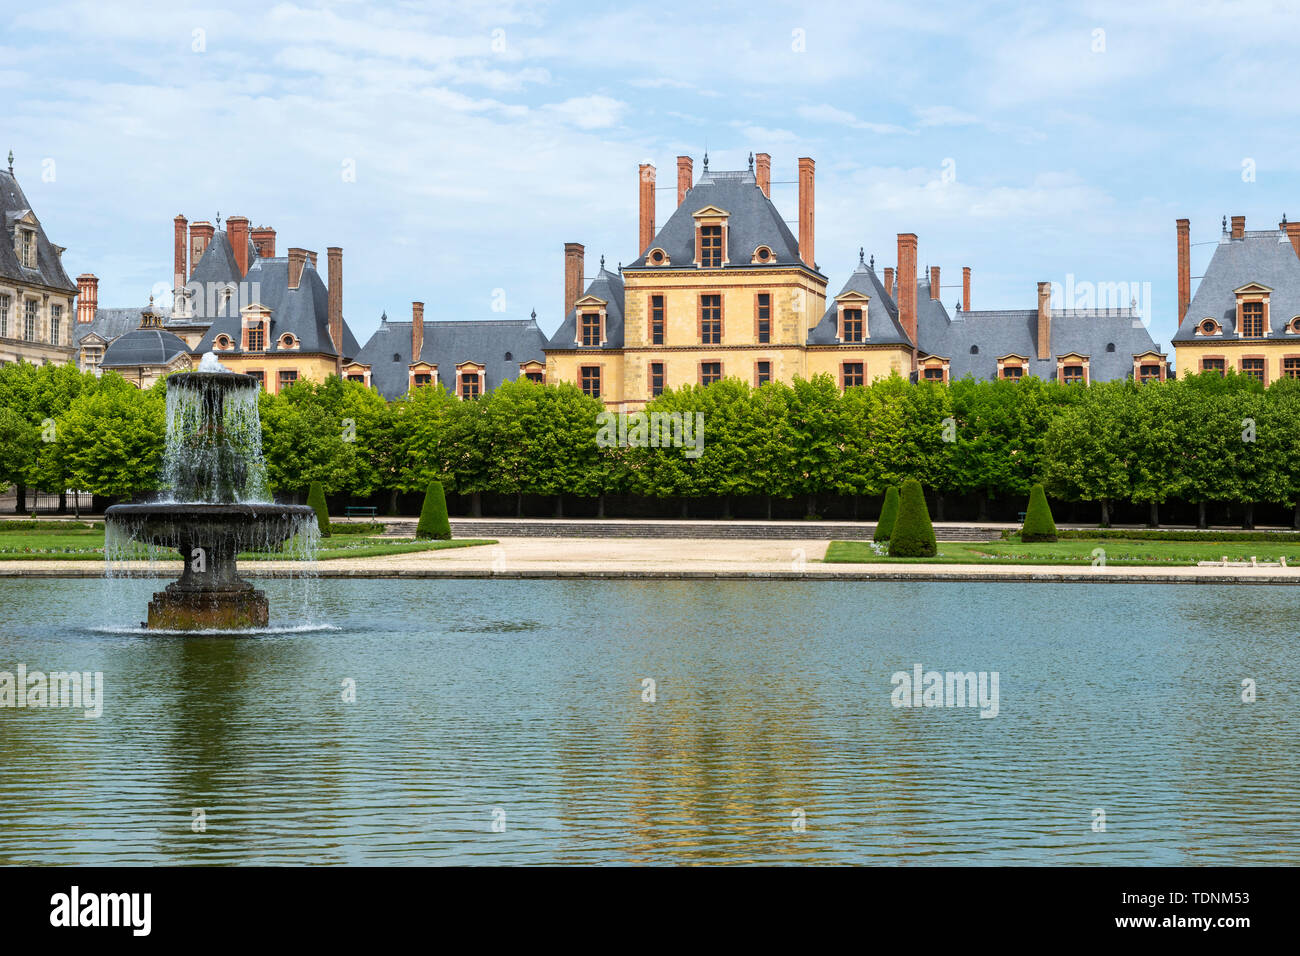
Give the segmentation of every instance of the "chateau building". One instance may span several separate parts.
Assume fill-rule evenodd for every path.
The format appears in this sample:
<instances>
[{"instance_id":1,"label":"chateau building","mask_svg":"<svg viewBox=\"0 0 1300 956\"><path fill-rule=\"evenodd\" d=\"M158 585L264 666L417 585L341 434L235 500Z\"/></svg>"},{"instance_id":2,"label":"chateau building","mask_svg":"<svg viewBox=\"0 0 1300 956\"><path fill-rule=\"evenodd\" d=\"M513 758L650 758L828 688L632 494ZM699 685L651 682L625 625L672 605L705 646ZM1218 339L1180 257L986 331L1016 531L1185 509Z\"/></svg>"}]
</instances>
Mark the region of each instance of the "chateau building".
<instances>
[{"instance_id":1,"label":"chateau building","mask_svg":"<svg viewBox=\"0 0 1300 956\"><path fill-rule=\"evenodd\" d=\"M4 235L0 240L0 365L23 360L37 364L69 362L74 356L72 318L77 289L66 274L62 262L64 248L51 243L13 173L13 155L10 151L8 170L0 170L0 212L3 216Z\"/></svg>"},{"instance_id":2,"label":"chateau building","mask_svg":"<svg viewBox=\"0 0 1300 956\"><path fill-rule=\"evenodd\" d=\"M155 312L151 301L149 306L140 313L140 321L137 328L113 339L104 350L97 364L97 369L115 371L140 388L148 388L158 380L176 371L188 370L196 365L185 340L164 327L162 316Z\"/></svg>"},{"instance_id":3,"label":"chateau building","mask_svg":"<svg viewBox=\"0 0 1300 956\"><path fill-rule=\"evenodd\" d=\"M1245 216L1232 216L1230 228L1225 216L1221 236L1195 292L1191 295L1189 220L1181 219L1176 222L1177 243L1179 327L1172 340L1179 375L1212 372L1223 375L1229 368L1254 377L1267 385L1282 377L1300 378L1300 223L1289 223L1284 216L1276 229L1246 231Z\"/></svg>"},{"instance_id":4,"label":"chateau building","mask_svg":"<svg viewBox=\"0 0 1300 956\"><path fill-rule=\"evenodd\" d=\"M540 383L546 379L545 337L536 324L536 312L527 320L478 320L425 322L423 302L412 302L412 321L390 321L385 313L381 318L380 326L358 354L356 363L344 371L350 379L375 387L386 400L398 399L412 388L440 383L448 392L463 399L475 399L505 381L524 378Z\"/></svg>"},{"instance_id":5,"label":"chateau building","mask_svg":"<svg viewBox=\"0 0 1300 956\"><path fill-rule=\"evenodd\" d=\"M838 293L828 300L828 279L815 259L814 160L798 159L798 239L771 200L771 157L761 152L742 171L710 171L706 154L701 178L695 183L691 157L677 158L677 207L661 229L655 230L655 166L640 166L639 255L614 273L604 263L583 290L584 246L574 242L565 245L565 305L563 322L546 346L549 379L574 382L612 407L636 410L666 388L735 377L757 384L828 373L845 388L894 373L945 382L969 375L981 379L1033 376L1069 382L1101 381L1115 378L1164 379L1168 365L1138 316L1130 309L1090 310L1051 308L1048 283L1039 283L1037 308L975 312L970 309L970 269L963 269L963 301L951 316L939 299L940 269L918 276L918 236L898 234L896 266L885 268L883 280L860 250L858 263Z\"/></svg>"}]
</instances>

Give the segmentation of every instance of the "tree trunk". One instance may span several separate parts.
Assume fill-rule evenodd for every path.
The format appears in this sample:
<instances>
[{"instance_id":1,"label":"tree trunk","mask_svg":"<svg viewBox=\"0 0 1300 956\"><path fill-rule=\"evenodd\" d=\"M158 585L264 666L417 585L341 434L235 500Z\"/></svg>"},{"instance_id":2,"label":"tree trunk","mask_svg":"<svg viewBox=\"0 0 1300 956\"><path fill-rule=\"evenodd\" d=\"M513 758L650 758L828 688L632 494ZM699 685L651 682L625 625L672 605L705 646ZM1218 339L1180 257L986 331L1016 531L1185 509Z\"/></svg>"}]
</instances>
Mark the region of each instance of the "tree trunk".
<instances>
[{"instance_id":1,"label":"tree trunk","mask_svg":"<svg viewBox=\"0 0 1300 956\"><path fill-rule=\"evenodd\" d=\"M596 517L599 519L603 519L606 517L605 512L605 496L603 493L598 496Z\"/></svg>"},{"instance_id":2,"label":"tree trunk","mask_svg":"<svg viewBox=\"0 0 1300 956\"><path fill-rule=\"evenodd\" d=\"M816 517L816 495L809 493L807 501L807 508L806 517L811 519Z\"/></svg>"},{"instance_id":3,"label":"tree trunk","mask_svg":"<svg viewBox=\"0 0 1300 956\"><path fill-rule=\"evenodd\" d=\"M1149 526L1155 528L1159 528L1159 503L1153 500L1149 504Z\"/></svg>"},{"instance_id":4,"label":"tree trunk","mask_svg":"<svg viewBox=\"0 0 1300 956\"><path fill-rule=\"evenodd\" d=\"M1293 517L1293 528L1300 529L1300 501L1294 506Z\"/></svg>"},{"instance_id":5,"label":"tree trunk","mask_svg":"<svg viewBox=\"0 0 1300 956\"><path fill-rule=\"evenodd\" d=\"M471 494L470 517L477 518L482 517L481 502L481 493L476 491Z\"/></svg>"},{"instance_id":6,"label":"tree trunk","mask_svg":"<svg viewBox=\"0 0 1300 956\"><path fill-rule=\"evenodd\" d=\"M1206 505L1203 501L1198 503L1198 516L1197 525L1198 529L1204 529L1208 528L1206 514Z\"/></svg>"},{"instance_id":7,"label":"tree trunk","mask_svg":"<svg viewBox=\"0 0 1300 956\"><path fill-rule=\"evenodd\" d=\"M522 511L523 495L520 491L516 496L516 511L515 518L522 518Z\"/></svg>"},{"instance_id":8,"label":"tree trunk","mask_svg":"<svg viewBox=\"0 0 1300 956\"><path fill-rule=\"evenodd\" d=\"M1108 499L1103 498L1100 503L1101 505L1101 514L1100 527L1105 528L1110 528L1109 503Z\"/></svg>"},{"instance_id":9,"label":"tree trunk","mask_svg":"<svg viewBox=\"0 0 1300 956\"><path fill-rule=\"evenodd\" d=\"M773 512L772 503L772 497L770 494L765 496L765 510L766 520L771 521ZM1297 527L1300 527L1300 503L1297 506Z\"/></svg>"},{"instance_id":10,"label":"tree trunk","mask_svg":"<svg viewBox=\"0 0 1300 956\"><path fill-rule=\"evenodd\" d=\"M19 482L16 486L16 490L15 513L23 515L26 511L26 486Z\"/></svg>"},{"instance_id":11,"label":"tree trunk","mask_svg":"<svg viewBox=\"0 0 1300 956\"><path fill-rule=\"evenodd\" d=\"M1254 530L1254 502L1247 502L1244 506L1242 528L1245 530Z\"/></svg>"},{"instance_id":12,"label":"tree trunk","mask_svg":"<svg viewBox=\"0 0 1300 956\"><path fill-rule=\"evenodd\" d=\"M944 510L945 496L941 494L936 493L935 500L936 507L935 512L936 515L935 520L940 522L944 521Z\"/></svg>"},{"instance_id":13,"label":"tree trunk","mask_svg":"<svg viewBox=\"0 0 1300 956\"><path fill-rule=\"evenodd\" d=\"M731 507L731 495L723 495L722 520L728 520L732 518Z\"/></svg>"},{"instance_id":14,"label":"tree trunk","mask_svg":"<svg viewBox=\"0 0 1300 956\"><path fill-rule=\"evenodd\" d=\"M554 518L563 518L563 495L558 493L555 498Z\"/></svg>"},{"instance_id":15,"label":"tree trunk","mask_svg":"<svg viewBox=\"0 0 1300 956\"><path fill-rule=\"evenodd\" d=\"M388 516L397 516L398 512L398 490L394 488L390 490L389 499Z\"/></svg>"},{"instance_id":16,"label":"tree trunk","mask_svg":"<svg viewBox=\"0 0 1300 956\"><path fill-rule=\"evenodd\" d=\"M63 515L67 515L67 497L66 490L61 490L59 496L58 514Z\"/></svg>"},{"instance_id":17,"label":"tree trunk","mask_svg":"<svg viewBox=\"0 0 1300 956\"><path fill-rule=\"evenodd\" d=\"M980 495L978 506L977 520L984 522L989 521L989 497L986 491Z\"/></svg>"}]
</instances>

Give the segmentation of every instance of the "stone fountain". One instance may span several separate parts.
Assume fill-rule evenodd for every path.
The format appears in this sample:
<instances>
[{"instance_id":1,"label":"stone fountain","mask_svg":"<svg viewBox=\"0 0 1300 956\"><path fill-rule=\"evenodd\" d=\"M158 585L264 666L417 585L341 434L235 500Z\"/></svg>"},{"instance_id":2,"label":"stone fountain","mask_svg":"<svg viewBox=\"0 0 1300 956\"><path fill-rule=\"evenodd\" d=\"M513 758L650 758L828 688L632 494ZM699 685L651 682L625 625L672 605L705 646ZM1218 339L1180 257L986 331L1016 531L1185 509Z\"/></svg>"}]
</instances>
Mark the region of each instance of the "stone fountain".
<instances>
[{"instance_id":1,"label":"stone fountain","mask_svg":"<svg viewBox=\"0 0 1300 956\"><path fill-rule=\"evenodd\" d=\"M236 562L238 553L282 551L291 542L292 557L312 557L318 538L316 514L310 506L274 504L267 491L258 408L259 384L253 377L228 370L210 352L204 356L197 371L174 374L167 379L167 429L163 468L164 491L161 500L112 506L106 510L106 556L111 567L139 554L141 546L150 560L165 552L179 552L185 567L179 579L155 594L149 605L146 628L162 630L237 630L267 626L268 604L264 593L239 577Z\"/></svg>"}]
</instances>

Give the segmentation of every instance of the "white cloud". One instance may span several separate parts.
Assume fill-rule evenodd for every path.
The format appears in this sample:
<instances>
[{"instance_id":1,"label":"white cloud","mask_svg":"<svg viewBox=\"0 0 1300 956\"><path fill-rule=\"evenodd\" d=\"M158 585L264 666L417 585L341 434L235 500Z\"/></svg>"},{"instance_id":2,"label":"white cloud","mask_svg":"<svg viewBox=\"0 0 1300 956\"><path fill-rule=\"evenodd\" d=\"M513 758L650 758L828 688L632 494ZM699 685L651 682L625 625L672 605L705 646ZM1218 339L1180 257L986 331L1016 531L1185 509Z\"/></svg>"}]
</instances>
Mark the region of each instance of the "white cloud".
<instances>
[{"instance_id":1,"label":"white cloud","mask_svg":"<svg viewBox=\"0 0 1300 956\"><path fill-rule=\"evenodd\" d=\"M872 122L861 120L852 113L827 104L800 106L796 112L801 118L814 122L838 125L883 134L909 133L908 129L893 124Z\"/></svg>"},{"instance_id":2,"label":"white cloud","mask_svg":"<svg viewBox=\"0 0 1300 956\"><path fill-rule=\"evenodd\" d=\"M628 108L627 103L602 95L592 95L570 98L561 102L547 105L543 108L566 122L580 129L589 130L611 127L617 124Z\"/></svg>"}]
</instances>

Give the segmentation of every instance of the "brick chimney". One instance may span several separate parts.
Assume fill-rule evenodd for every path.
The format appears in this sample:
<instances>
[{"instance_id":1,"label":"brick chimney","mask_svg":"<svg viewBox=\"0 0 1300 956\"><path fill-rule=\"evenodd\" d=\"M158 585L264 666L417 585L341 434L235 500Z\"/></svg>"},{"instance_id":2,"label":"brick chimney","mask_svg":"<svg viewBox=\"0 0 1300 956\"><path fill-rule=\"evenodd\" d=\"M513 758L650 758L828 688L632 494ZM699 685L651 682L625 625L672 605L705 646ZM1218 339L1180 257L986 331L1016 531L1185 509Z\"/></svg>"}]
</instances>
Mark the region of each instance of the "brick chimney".
<instances>
[{"instance_id":1,"label":"brick chimney","mask_svg":"<svg viewBox=\"0 0 1300 956\"><path fill-rule=\"evenodd\" d=\"M898 286L897 301L899 321L912 344L917 345L917 236L913 234L897 234Z\"/></svg>"},{"instance_id":2,"label":"brick chimney","mask_svg":"<svg viewBox=\"0 0 1300 956\"><path fill-rule=\"evenodd\" d=\"M272 228L263 226L251 231L251 238L259 258L275 258L276 231Z\"/></svg>"},{"instance_id":3,"label":"brick chimney","mask_svg":"<svg viewBox=\"0 0 1300 956\"><path fill-rule=\"evenodd\" d=\"M656 168L653 164L644 163L639 165L639 251L642 255L648 250L654 238L655 228L655 196Z\"/></svg>"},{"instance_id":4,"label":"brick chimney","mask_svg":"<svg viewBox=\"0 0 1300 956\"><path fill-rule=\"evenodd\" d=\"M931 299L936 300L940 299L940 267L933 265L930 269L930 281L929 286Z\"/></svg>"},{"instance_id":5,"label":"brick chimney","mask_svg":"<svg viewBox=\"0 0 1300 956\"><path fill-rule=\"evenodd\" d=\"M227 232L241 280L246 275L249 265L249 220L242 216L230 216L227 220Z\"/></svg>"},{"instance_id":6,"label":"brick chimney","mask_svg":"<svg viewBox=\"0 0 1300 956\"><path fill-rule=\"evenodd\" d=\"M88 323L93 322L97 308L97 295L98 279L96 275L88 273L77 276L78 290L77 323ZM185 238L181 236L182 246Z\"/></svg>"},{"instance_id":7,"label":"brick chimney","mask_svg":"<svg viewBox=\"0 0 1300 956\"><path fill-rule=\"evenodd\" d=\"M301 277L308 255L307 250L296 247L290 247L288 251L288 288L292 290L299 288Z\"/></svg>"},{"instance_id":8,"label":"brick chimney","mask_svg":"<svg viewBox=\"0 0 1300 956\"><path fill-rule=\"evenodd\" d=\"M342 272L342 247L327 247L328 273L328 315L330 336L339 357L339 365L340 371L344 353L342 302L343 287Z\"/></svg>"},{"instance_id":9,"label":"brick chimney","mask_svg":"<svg viewBox=\"0 0 1300 956\"><path fill-rule=\"evenodd\" d=\"M1300 257L1300 222L1288 222L1285 229L1287 236L1296 252Z\"/></svg>"},{"instance_id":10,"label":"brick chimney","mask_svg":"<svg viewBox=\"0 0 1300 956\"><path fill-rule=\"evenodd\" d=\"M190 242L189 275L192 275L211 241L216 229L209 221L199 221L190 226Z\"/></svg>"},{"instance_id":11,"label":"brick chimney","mask_svg":"<svg viewBox=\"0 0 1300 956\"><path fill-rule=\"evenodd\" d=\"M802 157L798 159L799 201L799 249L802 260L811 268L816 269L814 250L814 161L810 158Z\"/></svg>"},{"instance_id":12,"label":"brick chimney","mask_svg":"<svg viewBox=\"0 0 1300 956\"><path fill-rule=\"evenodd\" d=\"M677 203L679 207L693 184L693 162L690 156L677 156Z\"/></svg>"},{"instance_id":13,"label":"brick chimney","mask_svg":"<svg viewBox=\"0 0 1300 956\"><path fill-rule=\"evenodd\" d=\"M1050 282L1037 282L1038 295L1037 326L1037 359L1044 360L1051 358L1051 307L1050 303L1051 287Z\"/></svg>"},{"instance_id":14,"label":"brick chimney","mask_svg":"<svg viewBox=\"0 0 1300 956\"><path fill-rule=\"evenodd\" d=\"M766 197L770 198L770 174L771 158L769 154L765 153L758 153L755 158L756 162L755 169L756 183Z\"/></svg>"},{"instance_id":15,"label":"brick chimney","mask_svg":"<svg viewBox=\"0 0 1300 956\"><path fill-rule=\"evenodd\" d=\"M1240 239L1244 237L1245 225L1245 216L1231 216L1231 238L1236 239Z\"/></svg>"},{"instance_id":16,"label":"brick chimney","mask_svg":"<svg viewBox=\"0 0 1300 956\"><path fill-rule=\"evenodd\" d=\"M1181 326L1190 305L1190 223L1188 219L1178 219L1176 223L1177 277L1177 325Z\"/></svg>"},{"instance_id":17,"label":"brick chimney","mask_svg":"<svg viewBox=\"0 0 1300 956\"><path fill-rule=\"evenodd\" d=\"M187 261L188 247L188 219L181 213L174 218L174 282L173 291L177 292L182 289L188 277Z\"/></svg>"},{"instance_id":18,"label":"brick chimney","mask_svg":"<svg viewBox=\"0 0 1300 956\"><path fill-rule=\"evenodd\" d=\"M962 312L970 311L971 295L971 267L963 267L963 287Z\"/></svg>"},{"instance_id":19,"label":"brick chimney","mask_svg":"<svg viewBox=\"0 0 1300 956\"><path fill-rule=\"evenodd\" d=\"M317 268L317 264L318 256L317 252L308 250L307 253L307 258L315 271Z\"/></svg>"},{"instance_id":20,"label":"brick chimney","mask_svg":"<svg viewBox=\"0 0 1300 956\"><path fill-rule=\"evenodd\" d=\"M884 284L885 292L892 297L894 294L894 283L895 269L892 267L884 267Z\"/></svg>"},{"instance_id":21,"label":"brick chimney","mask_svg":"<svg viewBox=\"0 0 1300 956\"><path fill-rule=\"evenodd\" d=\"M424 336L424 302L414 301L412 305L412 340L411 363L418 362L421 354Z\"/></svg>"},{"instance_id":22,"label":"brick chimney","mask_svg":"<svg viewBox=\"0 0 1300 956\"><path fill-rule=\"evenodd\" d=\"M575 307L576 300L582 292L582 285L584 270L584 245L571 242L564 245L565 266L564 317L568 315Z\"/></svg>"}]
</instances>

